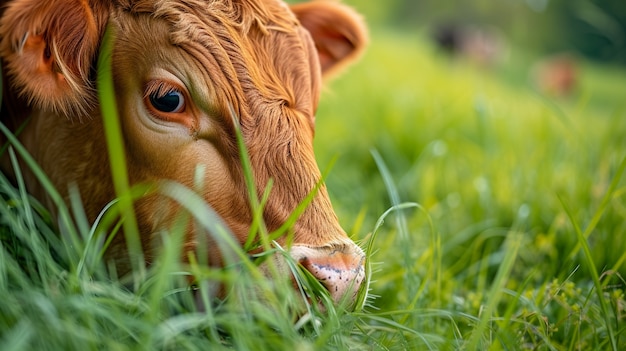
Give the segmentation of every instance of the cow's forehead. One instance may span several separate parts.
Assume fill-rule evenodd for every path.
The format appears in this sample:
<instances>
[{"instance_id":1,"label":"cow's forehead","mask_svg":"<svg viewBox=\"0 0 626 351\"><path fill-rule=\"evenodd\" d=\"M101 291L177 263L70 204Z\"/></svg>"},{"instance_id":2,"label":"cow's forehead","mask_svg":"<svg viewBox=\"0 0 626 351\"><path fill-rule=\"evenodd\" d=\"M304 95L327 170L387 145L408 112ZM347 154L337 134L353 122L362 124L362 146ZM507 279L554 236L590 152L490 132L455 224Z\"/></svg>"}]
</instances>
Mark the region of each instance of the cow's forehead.
<instances>
[{"instance_id":1,"label":"cow's forehead","mask_svg":"<svg viewBox=\"0 0 626 351\"><path fill-rule=\"evenodd\" d=\"M311 117L316 104L315 91L315 71L318 67L311 63L314 50L310 37L284 2L271 0L215 0L119 0L127 4L120 9L133 13L145 13L165 21L171 29L169 34L172 44L180 46L198 62L205 62L210 55L222 79L215 80L215 76L206 78L219 90L225 90L217 96L230 99L221 104L222 109L231 104L242 118L258 116L257 110L263 107L252 105L269 102L274 105L293 107Z\"/></svg>"},{"instance_id":2,"label":"cow's forehead","mask_svg":"<svg viewBox=\"0 0 626 351\"><path fill-rule=\"evenodd\" d=\"M284 30L292 30L297 22L294 16L283 1L277 0L116 0L117 7L133 13L150 13L163 18L177 19L181 18L207 20L214 21L218 24L224 25L232 28L236 27L245 32L254 25L258 25L270 27L278 27ZM188 25L194 25L191 21Z\"/></svg>"}]
</instances>

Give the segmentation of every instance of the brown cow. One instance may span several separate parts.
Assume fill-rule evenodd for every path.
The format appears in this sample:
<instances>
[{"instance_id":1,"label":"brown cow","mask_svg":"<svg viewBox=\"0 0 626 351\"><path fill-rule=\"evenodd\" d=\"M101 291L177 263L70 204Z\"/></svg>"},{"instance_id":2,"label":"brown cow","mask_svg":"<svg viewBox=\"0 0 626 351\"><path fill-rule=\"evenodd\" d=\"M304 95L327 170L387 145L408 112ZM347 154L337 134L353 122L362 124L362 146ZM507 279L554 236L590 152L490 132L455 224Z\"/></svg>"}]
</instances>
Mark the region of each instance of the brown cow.
<instances>
[{"instance_id":1,"label":"brown cow","mask_svg":"<svg viewBox=\"0 0 626 351\"><path fill-rule=\"evenodd\" d=\"M76 184L84 200L87 217L93 221L106 204L115 198L95 83L96 63L105 28L109 25L114 33L112 68L119 118L123 133L130 184L171 179L193 189L196 166L204 165L202 197L222 218L241 244L249 235L252 217L235 135L235 123L239 124L249 153L259 196L271 180L274 187L264 208L264 219L269 231L280 227L300 202L314 189L321 178L313 153L314 122L322 77L358 57L366 43L365 27L354 11L336 2L319 1L291 6L276 0L4 0L0 29L4 90L1 121L14 131L26 122L18 137L66 199L68 184ZM323 185L293 226L294 238L290 254L323 282L335 300L354 293L364 277L364 253L341 229ZM178 207L155 195L141 199L135 205L143 249L149 264L154 233L168 225ZM120 271L130 270L125 240L118 234L108 251L108 258L114 259ZM32 194L51 206L41 186L27 173L27 187ZM196 250L195 230L189 229L184 247L189 252ZM205 248L213 265L220 264L220 254L214 244ZM2 171L12 173L6 156L2 155Z\"/></svg>"},{"instance_id":2,"label":"brown cow","mask_svg":"<svg viewBox=\"0 0 626 351\"><path fill-rule=\"evenodd\" d=\"M567 97L572 95L575 91L578 85L579 75L579 67L578 61L572 54L566 53L562 53L542 59L533 65L530 72L531 78L536 88L542 93L552 97Z\"/></svg>"}]
</instances>

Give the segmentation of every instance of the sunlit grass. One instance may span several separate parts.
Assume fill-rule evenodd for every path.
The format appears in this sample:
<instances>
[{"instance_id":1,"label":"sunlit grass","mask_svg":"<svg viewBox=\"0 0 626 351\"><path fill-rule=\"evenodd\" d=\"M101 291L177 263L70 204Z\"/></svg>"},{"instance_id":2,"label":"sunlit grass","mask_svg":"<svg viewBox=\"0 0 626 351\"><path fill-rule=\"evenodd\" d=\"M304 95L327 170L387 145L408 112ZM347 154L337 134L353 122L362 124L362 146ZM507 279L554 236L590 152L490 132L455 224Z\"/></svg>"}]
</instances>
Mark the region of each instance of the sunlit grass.
<instances>
[{"instance_id":1,"label":"sunlit grass","mask_svg":"<svg viewBox=\"0 0 626 351\"><path fill-rule=\"evenodd\" d=\"M75 192L69 209L60 204L61 234L56 220L26 194L18 176L17 187L0 177L0 350L170 349L339 350L350 349L428 349L557 350L620 349L624 347L624 282L626 251L626 181L622 175L626 153L626 78L623 70L586 64L579 90L570 98L555 100L535 92L528 81L499 78L501 69L525 70L529 67L482 69L442 56L418 38L373 30L372 46L363 61L325 90L317 118L316 155L321 169L332 169L325 177L335 209L346 231L366 249L369 297L362 290L355 311L333 307L315 282L291 262L301 290L282 277L266 280L256 265L265 257L249 260L205 203L193 191L173 182L164 182L155 190L181 204L187 213L162 234L158 259L128 286L109 276L101 257L105 245L101 230L113 226L123 206L114 201L97 227L81 221L80 200ZM203 266L201 257L185 266L180 257L183 228L193 219L233 257L224 270ZM256 242L275 254L287 256L258 221ZM327 311L320 312L317 305L303 305L302 293L318 294ZM230 292L224 300L216 300L210 292L216 283L224 284ZM24 157L19 143L1 149ZM261 210L265 196L261 196L253 208ZM197 278L192 290L186 279L191 275ZM29 162L42 182L46 176ZM204 312L196 309L198 299L204 302Z\"/></svg>"},{"instance_id":2,"label":"sunlit grass","mask_svg":"<svg viewBox=\"0 0 626 351\"><path fill-rule=\"evenodd\" d=\"M327 180L331 195L345 227L351 227L351 219L365 211L368 215L361 228L370 228L377 215L396 202L417 202L427 210L429 218L413 211L406 215L412 242L410 258L416 265L408 268L401 226L378 236L377 250L372 259L384 262L382 271L373 278L372 290L382 311L407 309L415 285L427 278L428 294L421 297L416 307L431 308L437 307L481 317L492 299L498 271L511 255L508 248L511 234L519 238L517 256L508 273L503 296L485 334L501 337L478 345L498 349L506 345L524 348L519 340L528 338L528 345L550 345L545 349L578 349L595 345L597 330L622 330L620 299L607 301L611 308L597 314L604 303L594 290L588 257L583 257L574 225L590 229L586 236L591 258L601 278L605 296L622 296L625 243L624 179L619 171L626 154L624 141L626 101L617 97L626 95L623 70L583 64L580 87L572 97L556 100L536 92L528 79L504 81L497 76L501 68L485 69L440 55L431 47L416 39L382 33L374 39L364 62L334 84L318 114L317 156L321 163L330 155L340 154L338 162L343 168ZM580 290L579 301L565 302L557 295L546 295L544 304L531 314L524 314L523 296L553 284L573 285ZM448 342L459 339L459 346L475 331L432 317L433 324L408 323L415 330L445 330ZM431 238L431 220L441 237L442 288L427 273L435 258L429 254L436 248ZM400 198L392 199L373 159L365 152L375 148L386 163ZM506 69L529 70L530 64ZM609 342L622 344L619 334ZM565 205L572 209L573 216L568 216Z\"/></svg>"}]
</instances>

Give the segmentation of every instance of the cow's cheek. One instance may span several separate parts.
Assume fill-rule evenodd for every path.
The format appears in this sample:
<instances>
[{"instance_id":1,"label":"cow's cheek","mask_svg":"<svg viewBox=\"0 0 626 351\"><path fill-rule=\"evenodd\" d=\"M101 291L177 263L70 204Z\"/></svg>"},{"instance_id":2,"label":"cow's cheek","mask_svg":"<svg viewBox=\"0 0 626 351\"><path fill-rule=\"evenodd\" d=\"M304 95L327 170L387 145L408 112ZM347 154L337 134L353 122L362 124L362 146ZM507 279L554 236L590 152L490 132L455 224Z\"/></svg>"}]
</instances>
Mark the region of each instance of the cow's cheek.
<instances>
[{"instance_id":1,"label":"cow's cheek","mask_svg":"<svg viewBox=\"0 0 626 351\"><path fill-rule=\"evenodd\" d=\"M171 126L164 128L151 128L142 123L140 118L132 118L123 122L125 126L124 134L127 150L128 163L131 182L136 183L166 179L179 183L198 193L223 220L240 242L244 242L250 221L245 190L237 184L229 166L229 162L239 162L225 158L215 146L209 140L193 138L183 127ZM156 201L147 206L163 207L162 202ZM147 212L158 212L164 209L151 209L143 209ZM198 171L203 173L203 177L196 177Z\"/></svg>"},{"instance_id":2,"label":"cow's cheek","mask_svg":"<svg viewBox=\"0 0 626 351\"><path fill-rule=\"evenodd\" d=\"M197 190L201 193L207 203L222 219L229 229L240 243L245 242L251 220L248 203L247 193L243 182L238 183L236 175L231 174L233 167L237 167L239 160L226 159L213 144L205 140L194 143L189 149L196 156L190 163L180 167L189 167L188 175L196 172L195 168L199 165L204 173L204 181Z\"/></svg>"}]
</instances>

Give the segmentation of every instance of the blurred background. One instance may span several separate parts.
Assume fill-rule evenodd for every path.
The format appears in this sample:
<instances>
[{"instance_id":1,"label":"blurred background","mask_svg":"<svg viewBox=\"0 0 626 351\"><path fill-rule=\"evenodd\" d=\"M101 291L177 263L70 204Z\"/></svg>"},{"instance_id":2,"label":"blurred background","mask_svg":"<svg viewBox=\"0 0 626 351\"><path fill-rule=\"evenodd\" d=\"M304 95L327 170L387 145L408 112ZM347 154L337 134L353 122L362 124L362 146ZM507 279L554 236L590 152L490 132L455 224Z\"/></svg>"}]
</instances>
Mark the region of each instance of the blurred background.
<instances>
[{"instance_id":1,"label":"blurred background","mask_svg":"<svg viewBox=\"0 0 626 351\"><path fill-rule=\"evenodd\" d=\"M564 52L570 52L597 61L625 65L626 61L626 3L622 0L503 0L497 1L487 0L445 1L425 0L345 1L364 13L370 25L383 25L407 31L417 31L427 35L434 35L446 28L459 30L458 35L472 35L471 31L482 33L489 40L501 40L503 46L510 45L524 48L528 55L547 55Z\"/></svg>"}]
</instances>

